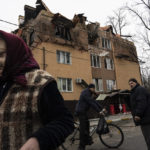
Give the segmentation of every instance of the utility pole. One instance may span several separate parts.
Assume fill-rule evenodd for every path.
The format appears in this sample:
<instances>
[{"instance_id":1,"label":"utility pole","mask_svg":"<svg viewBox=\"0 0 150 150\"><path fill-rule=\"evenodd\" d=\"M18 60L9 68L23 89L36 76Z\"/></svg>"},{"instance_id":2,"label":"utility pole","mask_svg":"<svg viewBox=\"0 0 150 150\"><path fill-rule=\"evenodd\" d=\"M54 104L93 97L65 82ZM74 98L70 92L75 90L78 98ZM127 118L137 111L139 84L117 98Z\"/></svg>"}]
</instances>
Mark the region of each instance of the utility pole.
<instances>
[{"instance_id":1,"label":"utility pole","mask_svg":"<svg viewBox=\"0 0 150 150\"><path fill-rule=\"evenodd\" d=\"M43 47L43 70L46 70L46 66L45 61L46 61L45 56L45 47Z\"/></svg>"}]
</instances>

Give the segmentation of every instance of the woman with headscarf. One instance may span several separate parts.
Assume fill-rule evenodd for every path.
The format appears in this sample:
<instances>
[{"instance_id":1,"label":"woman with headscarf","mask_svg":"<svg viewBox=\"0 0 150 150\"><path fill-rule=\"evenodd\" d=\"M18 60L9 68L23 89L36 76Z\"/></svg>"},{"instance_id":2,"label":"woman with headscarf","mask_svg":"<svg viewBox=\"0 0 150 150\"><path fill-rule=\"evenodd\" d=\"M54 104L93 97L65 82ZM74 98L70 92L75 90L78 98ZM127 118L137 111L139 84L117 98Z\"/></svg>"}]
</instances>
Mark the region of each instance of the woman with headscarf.
<instances>
[{"instance_id":1,"label":"woman with headscarf","mask_svg":"<svg viewBox=\"0 0 150 150\"><path fill-rule=\"evenodd\" d=\"M56 82L52 76L48 73L44 71L39 69L39 66L33 57L32 53L28 47L22 39L14 35L0 30L0 150L52 150L57 148L61 144L62 144L67 136L72 133L74 128L72 115L69 112L64 105L64 101L59 91L58 91Z\"/></svg>"}]
</instances>

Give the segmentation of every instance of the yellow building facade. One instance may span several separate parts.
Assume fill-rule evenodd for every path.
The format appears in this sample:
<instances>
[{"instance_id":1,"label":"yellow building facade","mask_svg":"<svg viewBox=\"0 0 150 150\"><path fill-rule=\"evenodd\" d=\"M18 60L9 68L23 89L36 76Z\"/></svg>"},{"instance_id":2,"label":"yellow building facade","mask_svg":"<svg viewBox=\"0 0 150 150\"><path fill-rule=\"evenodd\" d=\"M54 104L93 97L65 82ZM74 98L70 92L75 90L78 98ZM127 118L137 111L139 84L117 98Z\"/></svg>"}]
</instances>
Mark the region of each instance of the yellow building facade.
<instances>
[{"instance_id":1,"label":"yellow building facade","mask_svg":"<svg viewBox=\"0 0 150 150\"><path fill-rule=\"evenodd\" d=\"M115 37L112 41L113 41L113 49L114 63L115 67L116 81L116 85L117 89L121 89L122 90L126 89L130 89L128 82L130 78L135 78L140 83L138 84L142 84L141 77L140 68L138 59L137 55L136 48L133 43L127 40L123 39L119 37Z\"/></svg>"},{"instance_id":2,"label":"yellow building facade","mask_svg":"<svg viewBox=\"0 0 150 150\"><path fill-rule=\"evenodd\" d=\"M98 93L104 93L112 91L114 87L117 89L129 89L128 82L129 78L136 78L141 84L141 79L140 70L135 47L133 43L121 38L116 36L113 32L112 26L100 27L100 23L92 23L86 24L86 17L81 14L75 15L73 19L71 20L58 13L54 14L48 9L42 1L38 1L39 4L35 8L25 5L25 16L20 18L21 20L25 19L23 23L19 25L20 27L15 33L22 38L32 50L33 54L35 58L39 64L41 69L43 69L50 73L56 80L60 91L65 100L69 101L78 100L80 96L81 91L91 82L95 83L96 87Z\"/></svg>"},{"instance_id":3,"label":"yellow building facade","mask_svg":"<svg viewBox=\"0 0 150 150\"><path fill-rule=\"evenodd\" d=\"M32 50L34 57L38 62L40 64L40 68L44 69L44 64L45 66L45 70L48 72L58 81L58 78L64 78L71 79L72 81L72 90L70 91L61 91L62 94L66 101L67 100L75 100L79 99L80 94L83 89L81 85L79 84L77 84L77 79L84 79L84 81L88 84L92 82L92 77L90 61L90 55L88 51L82 51L65 45L65 46L48 42L43 42L36 48ZM68 52L70 55L70 64L67 64L59 63L57 59L57 51ZM44 51L45 48L45 53Z\"/></svg>"}]
</instances>

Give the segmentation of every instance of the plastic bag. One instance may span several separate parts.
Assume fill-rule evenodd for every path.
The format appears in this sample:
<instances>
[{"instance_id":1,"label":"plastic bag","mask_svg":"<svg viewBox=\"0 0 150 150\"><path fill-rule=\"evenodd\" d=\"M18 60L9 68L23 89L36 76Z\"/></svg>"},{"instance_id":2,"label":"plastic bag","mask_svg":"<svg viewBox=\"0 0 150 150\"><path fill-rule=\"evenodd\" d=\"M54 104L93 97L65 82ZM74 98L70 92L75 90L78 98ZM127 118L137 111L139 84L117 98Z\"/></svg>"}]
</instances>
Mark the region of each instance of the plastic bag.
<instances>
[{"instance_id":1,"label":"plastic bag","mask_svg":"<svg viewBox=\"0 0 150 150\"><path fill-rule=\"evenodd\" d=\"M107 134L109 131L109 129L106 121L104 117L101 117L99 120L96 131L97 134Z\"/></svg>"}]
</instances>

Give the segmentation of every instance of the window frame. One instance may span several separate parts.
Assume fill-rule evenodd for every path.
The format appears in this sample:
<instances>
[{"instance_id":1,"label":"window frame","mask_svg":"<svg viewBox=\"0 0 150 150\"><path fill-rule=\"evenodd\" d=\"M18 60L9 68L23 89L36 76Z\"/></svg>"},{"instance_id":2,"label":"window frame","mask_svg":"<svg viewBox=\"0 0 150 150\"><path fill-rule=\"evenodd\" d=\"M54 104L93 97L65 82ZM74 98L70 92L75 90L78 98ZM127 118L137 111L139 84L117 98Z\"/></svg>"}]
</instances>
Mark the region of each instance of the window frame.
<instances>
[{"instance_id":1,"label":"window frame","mask_svg":"<svg viewBox=\"0 0 150 150\"><path fill-rule=\"evenodd\" d=\"M65 64L70 65L72 64L71 55L71 53L69 52L58 50L56 52L57 63L61 64ZM69 54L69 55L67 59L67 54ZM63 62L60 60L63 59ZM67 61L69 60L69 64ZM62 59L61 57L62 55ZM69 58L70 59L68 59L68 58Z\"/></svg>"},{"instance_id":2,"label":"window frame","mask_svg":"<svg viewBox=\"0 0 150 150\"><path fill-rule=\"evenodd\" d=\"M111 50L112 49L111 42L109 39L105 38L102 37L102 48L108 49Z\"/></svg>"},{"instance_id":3,"label":"window frame","mask_svg":"<svg viewBox=\"0 0 150 150\"><path fill-rule=\"evenodd\" d=\"M94 67L94 68L101 68L101 59L99 55L96 55L96 54L90 54L90 58L91 58L91 67ZM94 57L95 57L96 62L94 66ZM98 63L99 62L99 63ZM99 64L99 65L98 65Z\"/></svg>"},{"instance_id":4,"label":"window frame","mask_svg":"<svg viewBox=\"0 0 150 150\"><path fill-rule=\"evenodd\" d=\"M95 84L95 90L96 90L96 92L103 92L104 91L104 88L103 88L103 79L102 78L93 78L92 80L93 80L93 82ZM96 83L96 82L98 82ZM99 86L97 87L97 86ZM101 83L100 82L101 82ZM100 83L100 84L99 84ZM100 85L101 84L101 85Z\"/></svg>"},{"instance_id":5,"label":"window frame","mask_svg":"<svg viewBox=\"0 0 150 150\"><path fill-rule=\"evenodd\" d=\"M57 80L58 88L60 92L73 92L73 85L72 78L68 78L58 77ZM70 88L71 86L71 90L68 90L68 86L69 88L68 83L69 79L71 81L70 84L71 82ZM65 83L66 89L63 89L63 81L65 81ZM59 85L59 83L60 83L60 84Z\"/></svg>"},{"instance_id":6,"label":"window frame","mask_svg":"<svg viewBox=\"0 0 150 150\"><path fill-rule=\"evenodd\" d=\"M108 79L107 81L106 79L106 83L107 91L112 91L113 90L116 83L116 82L117 81L113 80ZM112 85L109 84L112 83ZM111 87L111 88L108 87L112 86Z\"/></svg>"},{"instance_id":7,"label":"window frame","mask_svg":"<svg viewBox=\"0 0 150 150\"><path fill-rule=\"evenodd\" d=\"M105 61L105 68L108 70L114 70L114 64L113 59L106 57L104 61ZM109 60L109 64L108 61L107 60Z\"/></svg>"}]
</instances>

